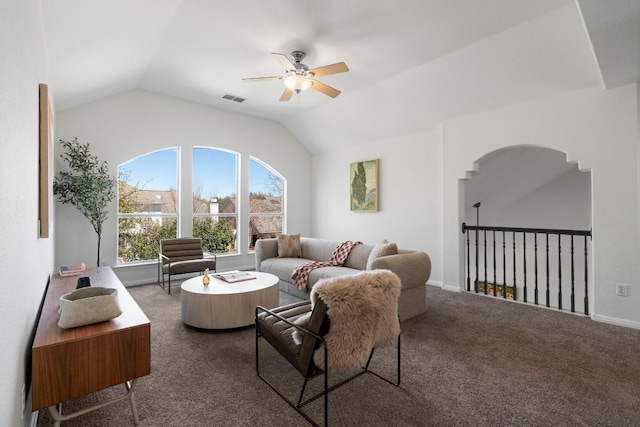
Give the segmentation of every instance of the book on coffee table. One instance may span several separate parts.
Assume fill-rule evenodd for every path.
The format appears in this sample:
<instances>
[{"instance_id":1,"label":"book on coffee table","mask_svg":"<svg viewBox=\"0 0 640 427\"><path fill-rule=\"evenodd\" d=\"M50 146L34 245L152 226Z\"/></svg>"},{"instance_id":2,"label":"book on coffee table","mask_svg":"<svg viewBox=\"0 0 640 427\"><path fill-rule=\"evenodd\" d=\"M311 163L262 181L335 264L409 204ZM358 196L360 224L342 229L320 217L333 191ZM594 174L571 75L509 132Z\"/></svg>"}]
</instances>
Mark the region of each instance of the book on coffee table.
<instances>
[{"instance_id":1,"label":"book on coffee table","mask_svg":"<svg viewBox=\"0 0 640 427\"><path fill-rule=\"evenodd\" d=\"M219 273L213 274L213 277L227 282L232 283L248 280L256 279L256 276L255 276L249 272L238 271L232 271L223 273Z\"/></svg>"}]
</instances>

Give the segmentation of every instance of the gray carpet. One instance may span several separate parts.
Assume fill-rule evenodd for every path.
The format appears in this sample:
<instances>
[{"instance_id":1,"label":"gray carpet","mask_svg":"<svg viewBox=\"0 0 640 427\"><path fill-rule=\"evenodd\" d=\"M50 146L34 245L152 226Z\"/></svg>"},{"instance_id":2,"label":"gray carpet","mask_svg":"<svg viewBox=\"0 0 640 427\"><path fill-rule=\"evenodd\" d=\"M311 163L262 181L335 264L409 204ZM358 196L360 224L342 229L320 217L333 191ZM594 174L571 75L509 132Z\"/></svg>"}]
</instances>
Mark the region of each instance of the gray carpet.
<instances>
[{"instance_id":1,"label":"gray carpet","mask_svg":"<svg viewBox=\"0 0 640 427\"><path fill-rule=\"evenodd\" d=\"M428 308L426 313L402 323L402 385L396 388L370 375L362 376L330 394L330 424L341 426L640 426L640 331L598 323L585 318L464 293L451 293L429 286L427 292ZM156 285L143 285L129 290L150 319L152 326L152 374L138 381L136 396L142 426L303 426L308 424L255 375L254 332L252 327L227 331L198 331L180 322L180 292L177 286L169 296ZM116 404L66 422L62 426L121 426L134 425L128 400ZM264 374L284 373L275 378L295 396L293 384L299 384L299 376L264 345ZM119 386L64 404L63 411L68 412L122 392L125 387ZM374 367L384 372L393 364L393 352L388 350L380 353ZM308 405L308 410L317 421L322 422L321 400ZM37 426L51 426L53 422L47 410L42 410ZM296 298L281 293L281 304L292 302Z\"/></svg>"}]
</instances>

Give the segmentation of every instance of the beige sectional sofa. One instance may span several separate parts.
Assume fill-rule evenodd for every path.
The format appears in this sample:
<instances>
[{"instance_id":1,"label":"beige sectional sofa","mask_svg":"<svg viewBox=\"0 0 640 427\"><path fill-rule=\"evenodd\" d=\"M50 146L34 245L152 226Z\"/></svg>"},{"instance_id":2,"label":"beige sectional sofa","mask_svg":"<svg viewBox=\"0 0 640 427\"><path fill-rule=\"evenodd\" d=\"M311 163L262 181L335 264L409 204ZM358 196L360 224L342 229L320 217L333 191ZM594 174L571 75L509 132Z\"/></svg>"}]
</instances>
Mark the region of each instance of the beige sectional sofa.
<instances>
[{"instance_id":1,"label":"beige sectional sofa","mask_svg":"<svg viewBox=\"0 0 640 427\"><path fill-rule=\"evenodd\" d=\"M331 266L318 268L310 272L308 287L305 291L298 290L291 277L297 266L315 261L328 261L334 251L342 242L315 238L301 237L300 241L301 257L278 257L278 239L260 239L255 244L256 270L273 274L280 278L280 290L302 298L309 298L310 289L319 280L323 278L353 274L367 269L369 263L369 269L387 269L398 275L402 283L402 288L398 310L401 322L426 311L426 284L431 274L431 262L429 256L424 252L398 249L396 254L369 258L373 250L378 254L379 245L361 244L354 246L342 266Z\"/></svg>"}]
</instances>

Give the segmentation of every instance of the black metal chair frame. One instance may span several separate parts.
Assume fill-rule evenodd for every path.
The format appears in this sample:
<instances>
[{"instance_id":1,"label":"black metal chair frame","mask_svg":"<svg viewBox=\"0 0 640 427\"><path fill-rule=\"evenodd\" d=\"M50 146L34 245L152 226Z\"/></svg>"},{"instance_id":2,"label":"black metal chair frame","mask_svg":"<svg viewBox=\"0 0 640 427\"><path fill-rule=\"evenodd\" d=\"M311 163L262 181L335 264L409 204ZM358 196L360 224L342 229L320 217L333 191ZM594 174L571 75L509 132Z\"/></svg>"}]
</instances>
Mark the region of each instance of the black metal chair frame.
<instances>
[{"instance_id":1,"label":"black metal chair frame","mask_svg":"<svg viewBox=\"0 0 640 427\"><path fill-rule=\"evenodd\" d=\"M327 344L323 337L311 331L272 311L261 306L257 306L255 310L255 336L256 370L258 377L264 382L312 425L318 427L319 425L306 413L302 409L302 407L324 396L324 425L328 427L328 393L366 373L372 374L388 383L397 387L400 385L401 377L401 334L398 335L397 346L397 377L395 382L369 369L369 366L376 348L372 348L365 366L361 368L362 370L329 387L328 368L328 351ZM268 381L260 372L259 357L259 338L261 337L258 325L258 316L260 312L264 312L313 337L317 340L323 348L324 356L324 366L321 368L315 366L312 357L310 361L310 366L305 376L304 381L297 403L293 402ZM316 378L321 375L324 377L324 386L322 391L305 399L303 399L306 388L309 380ZM308 302L298 303L300 305L307 304ZM319 369L312 369L315 367Z\"/></svg>"}]
</instances>

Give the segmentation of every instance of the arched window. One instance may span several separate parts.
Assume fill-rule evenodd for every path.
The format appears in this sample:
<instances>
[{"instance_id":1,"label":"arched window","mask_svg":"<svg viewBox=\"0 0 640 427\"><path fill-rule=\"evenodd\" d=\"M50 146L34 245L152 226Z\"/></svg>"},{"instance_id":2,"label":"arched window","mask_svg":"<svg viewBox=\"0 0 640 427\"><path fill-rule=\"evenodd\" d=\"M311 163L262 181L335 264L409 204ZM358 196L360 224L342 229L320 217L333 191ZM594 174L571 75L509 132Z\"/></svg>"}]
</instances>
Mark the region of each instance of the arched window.
<instances>
[{"instance_id":1,"label":"arched window","mask_svg":"<svg viewBox=\"0 0 640 427\"><path fill-rule=\"evenodd\" d=\"M149 153L118 166L118 263L124 263L154 259L158 257L160 239L176 237L178 233L178 170L179 148L172 148Z\"/></svg>"},{"instance_id":2,"label":"arched window","mask_svg":"<svg viewBox=\"0 0 640 427\"><path fill-rule=\"evenodd\" d=\"M226 150L196 146L193 150L193 176L192 183L193 205L193 236L202 238L204 252L213 253L238 253L237 242L238 206L237 202L238 172L238 154Z\"/></svg>"},{"instance_id":3,"label":"arched window","mask_svg":"<svg viewBox=\"0 0 640 427\"><path fill-rule=\"evenodd\" d=\"M267 165L259 160L254 158L250 158L249 165L249 240L249 249L253 251L256 239L263 238L275 237L278 233L282 233L284 220L284 208L285 180Z\"/></svg>"},{"instance_id":4,"label":"arched window","mask_svg":"<svg viewBox=\"0 0 640 427\"><path fill-rule=\"evenodd\" d=\"M187 158L181 168L181 151L178 147L151 152L122 164L118 167L118 263L157 260L160 239L187 236L201 237L205 252L220 254L237 254L246 249L245 243L238 244L239 224L249 222L248 248L252 251L257 238L272 237L283 231L285 180L275 171L266 164L257 159L249 158L249 206L239 210L240 155L232 151L209 147L193 147L191 169ZM180 195L181 185L185 185L184 174L192 174L192 199L188 202Z\"/></svg>"}]
</instances>

